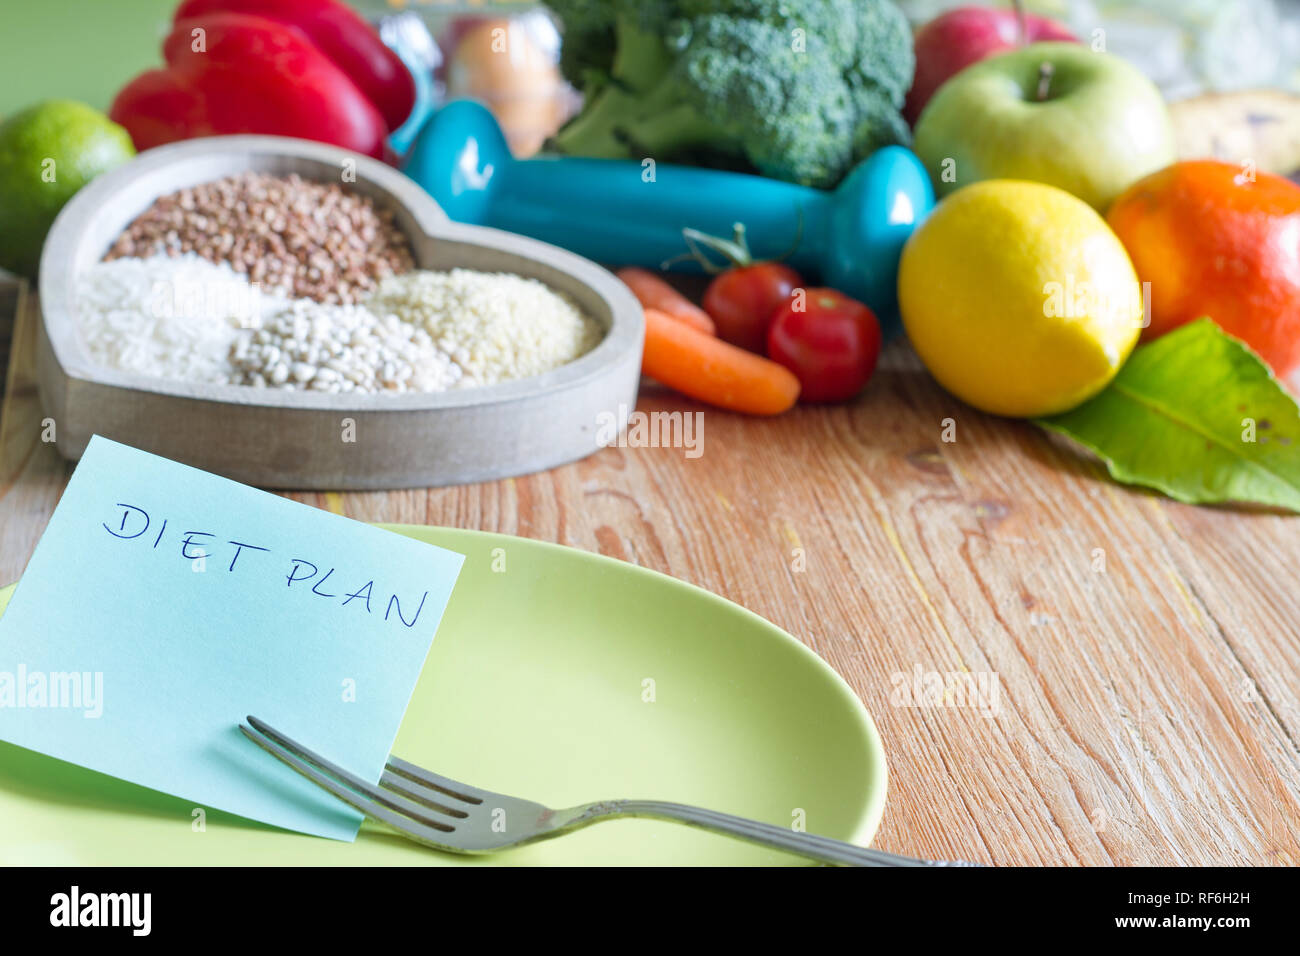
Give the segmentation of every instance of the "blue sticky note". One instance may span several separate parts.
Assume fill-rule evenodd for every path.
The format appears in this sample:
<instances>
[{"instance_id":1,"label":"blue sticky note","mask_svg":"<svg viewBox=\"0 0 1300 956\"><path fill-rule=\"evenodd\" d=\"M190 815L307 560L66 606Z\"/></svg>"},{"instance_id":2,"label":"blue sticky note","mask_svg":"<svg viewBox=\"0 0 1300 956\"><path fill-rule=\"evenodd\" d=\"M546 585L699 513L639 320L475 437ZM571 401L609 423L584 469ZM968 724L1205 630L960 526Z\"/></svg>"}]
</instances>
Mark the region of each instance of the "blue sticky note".
<instances>
[{"instance_id":1,"label":"blue sticky note","mask_svg":"<svg viewBox=\"0 0 1300 956\"><path fill-rule=\"evenodd\" d=\"M354 840L362 817L241 736L237 725L250 713L364 778L378 781L463 561L463 556L239 484L96 436L81 459L0 623L0 739L194 802L284 828L344 840Z\"/></svg>"}]
</instances>

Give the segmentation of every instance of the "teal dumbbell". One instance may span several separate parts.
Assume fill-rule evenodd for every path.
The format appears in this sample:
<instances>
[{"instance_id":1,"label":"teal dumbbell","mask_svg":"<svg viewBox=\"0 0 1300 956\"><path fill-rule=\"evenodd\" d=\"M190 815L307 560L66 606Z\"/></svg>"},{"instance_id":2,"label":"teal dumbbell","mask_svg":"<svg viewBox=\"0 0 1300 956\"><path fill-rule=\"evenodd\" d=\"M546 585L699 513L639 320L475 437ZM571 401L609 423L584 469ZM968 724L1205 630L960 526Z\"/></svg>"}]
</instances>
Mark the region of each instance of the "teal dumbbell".
<instances>
[{"instance_id":1,"label":"teal dumbbell","mask_svg":"<svg viewBox=\"0 0 1300 956\"><path fill-rule=\"evenodd\" d=\"M485 107L470 101L455 101L436 111L419 132L405 171L433 196L452 220L502 229L540 239L600 262L656 268L688 251L681 231L688 227L710 235L729 236L736 222L744 223L755 259L782 258L809 279L835 288L865 303L877 313L887 334L897 331L896 271L903 244L935 204L933 190L924 167L911 151L897 146L884 147L860 163L833 192L740 173L645 162L549 156L515 160L496 121ZM686 261L674 268L700 268Z\"/></svg>"}]
</instances>

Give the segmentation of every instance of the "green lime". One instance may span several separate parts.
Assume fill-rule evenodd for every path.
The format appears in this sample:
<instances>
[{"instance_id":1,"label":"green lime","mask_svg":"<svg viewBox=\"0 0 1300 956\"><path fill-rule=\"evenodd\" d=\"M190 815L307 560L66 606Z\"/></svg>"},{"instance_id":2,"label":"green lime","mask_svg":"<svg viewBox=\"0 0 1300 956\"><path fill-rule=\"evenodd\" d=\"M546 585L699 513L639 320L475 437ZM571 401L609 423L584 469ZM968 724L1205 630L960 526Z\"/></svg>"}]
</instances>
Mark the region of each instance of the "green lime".
<instances>
[{"instance_id":1,"label":"green lime","mask_svg":"<svg viewBox=\"0 0 1300 956\"><path fill-rule=\"evenodd\" d=\"M131 158L135 152L130 137L124 129L93 108L75 101L49 100L15 113L0 124L0 267L34 280L44 239L61 207L84 185L97 176Z\"/></svg>"}]
</instances>

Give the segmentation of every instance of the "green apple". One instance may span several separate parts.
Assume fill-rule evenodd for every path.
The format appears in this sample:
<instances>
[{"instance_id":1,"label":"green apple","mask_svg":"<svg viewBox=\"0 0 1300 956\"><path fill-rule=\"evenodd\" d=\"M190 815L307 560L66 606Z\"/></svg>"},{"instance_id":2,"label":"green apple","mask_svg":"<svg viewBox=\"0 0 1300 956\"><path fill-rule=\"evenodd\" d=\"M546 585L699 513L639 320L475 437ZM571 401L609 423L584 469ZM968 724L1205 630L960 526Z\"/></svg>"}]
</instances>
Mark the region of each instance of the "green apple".
<instances>
[{"instance_id":1,"label":"green apple","mask_svg":"<svg viewBox=\"0 0 1300 956\"><path fill-rule=\"evenodd\" d=\"M931 174L939 197L981 179L1012 179L1037 181L1063 188L1103 212L1129 184L1175 161L1174 134L1166 106L1160 92L1141 72L1121 59L1076 43L1039 43L987 59L963 69L941 86L922 112L915 128L914 149Z\"/></svg>"}]
</instances>

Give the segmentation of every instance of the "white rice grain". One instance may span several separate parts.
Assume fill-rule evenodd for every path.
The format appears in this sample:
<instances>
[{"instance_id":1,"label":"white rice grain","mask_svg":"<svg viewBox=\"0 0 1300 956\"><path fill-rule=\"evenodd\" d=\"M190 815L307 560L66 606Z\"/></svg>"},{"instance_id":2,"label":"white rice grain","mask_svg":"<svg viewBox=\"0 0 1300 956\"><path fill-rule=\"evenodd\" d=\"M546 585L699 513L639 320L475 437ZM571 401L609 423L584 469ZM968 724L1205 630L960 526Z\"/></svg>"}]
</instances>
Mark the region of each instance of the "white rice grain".
<instances>
[{"instance_id":1,"label":"white rice grain","mask_svg":"<svg viewBox=\"0 0 1300 956\"><path fill-rule=\"evenodd\" d=\"M76 297L77 321L90 358L102 366L152 377L255 387L360 393L431 392L509 381L541 374L579 358L602 340L603 328L566 298L539 281L518 276L457 269L448 272L418 271L384 279L373 297L358 305L333 305L267 293L225 264L213 264L191 253L179 256L123 257L90 266L78 279Z\"/></svg>"},{"instance_id":2,"label":"white rice grain","mask_svg":"<svg viewBox=\"0 0 1300 956\"><path fill-rule=\"evenodd\" d=\"M75 311L84 343L93 361L106 367L153 377L177 378L192 382L222 383L228 380L230 368L226 355L241 326L255 320L254 289L227 265L215 265L190 254L177 257L125 258L90 265L77 280Z\"/></svg>"},{"instance_id":3,"label":"white rice grain","mask_svg":"<svg viewBox=\"0 0 1300 956\"><path fill-rule=\"evenodd\" d=\"M463 269L445 271L417 271L386 278L365 305L378 314L394 314L401 320L423 326L437 346L449 354L464 371L459 387L491 384L538 375L573 361L595 348L605 333L598 323L578 309L570 299L537 280L507 273L489 273Z\"/></svg>"}]
</instances>

